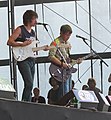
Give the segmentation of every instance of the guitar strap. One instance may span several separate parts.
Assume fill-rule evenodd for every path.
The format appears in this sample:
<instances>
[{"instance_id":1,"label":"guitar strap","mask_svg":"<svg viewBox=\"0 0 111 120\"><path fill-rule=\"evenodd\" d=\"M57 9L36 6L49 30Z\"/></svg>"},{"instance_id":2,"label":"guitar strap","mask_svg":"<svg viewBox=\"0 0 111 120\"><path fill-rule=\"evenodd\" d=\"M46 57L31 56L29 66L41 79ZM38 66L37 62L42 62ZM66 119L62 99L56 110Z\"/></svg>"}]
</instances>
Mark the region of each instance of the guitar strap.
<instances>
[{"instance_id":1,"label":"guitar strap","mask_svg":"<svg viewBox=\"0 0 111 120\"><path fill-rule=\"evenodd\" d=\"M63 55L65 59L69 58L69 48L66 52L66 48L59 48L59 49L62 54L61 56L61 53L59 57L62 59L62 55ZM60 42L60 39L58 38L56 38L55 41L57 45L64 44L66 43L64 42ZM58 50L58 49L57 48L57 50ZM59 51L58 52L59 54Z\"/></svg>"}]
</instances>

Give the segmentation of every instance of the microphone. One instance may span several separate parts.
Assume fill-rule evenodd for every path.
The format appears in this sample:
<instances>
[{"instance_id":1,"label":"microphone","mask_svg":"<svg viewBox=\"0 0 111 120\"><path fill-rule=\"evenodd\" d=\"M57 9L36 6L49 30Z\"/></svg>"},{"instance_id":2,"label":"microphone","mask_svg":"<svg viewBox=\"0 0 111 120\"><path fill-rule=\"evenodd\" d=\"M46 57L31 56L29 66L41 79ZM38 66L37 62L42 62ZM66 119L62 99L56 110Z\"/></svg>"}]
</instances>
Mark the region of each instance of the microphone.
<instances>
[{"instance_id":1,"label":"microphone","mask_svg":"<svg viewBox=\"0 0 111 120\"><path fill-rule=\"evenodd\" d=\"M49 24L43 23L38 22L37 25L44 25L44 26Z\"/></svg>"},{"instance_id":2,"label":"microphone","mask_svg":"<svg viewBox=\"0 0 111 120\"><path fill-rule=\"evenodd\" d=\"M80 38L84 40L89 40L87 38L77 35L75 36L78 38Z\"/></svg>"}]
</instances>

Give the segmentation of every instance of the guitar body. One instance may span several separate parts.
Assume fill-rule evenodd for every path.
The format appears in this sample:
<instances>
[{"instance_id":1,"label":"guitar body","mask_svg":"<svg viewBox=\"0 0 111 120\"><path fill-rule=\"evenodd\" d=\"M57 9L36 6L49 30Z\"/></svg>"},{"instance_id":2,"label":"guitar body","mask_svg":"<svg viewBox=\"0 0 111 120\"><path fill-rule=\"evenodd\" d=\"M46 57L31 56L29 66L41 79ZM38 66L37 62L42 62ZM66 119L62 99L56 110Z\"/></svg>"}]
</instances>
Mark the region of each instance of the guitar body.
<instances>
[{"instance_id":1,"label":"guitar body","mask_svg":"<svg viewBox=\"0 0 111 120\"><path fill-rule=\"evenodd\" d=\"M32 47L33 48L36 46L37 42L38 41L33 41L31 44L23 47L13 47L14 58L18 61L22 61L29 57L37 57L36 53L32 51Z\"/></svg>"},{"instance_id":2,"label":"guitar body","mask_svg":"<svg viewBox=\"0 0 111 120\"><path fill-rule=\"evenodd\" d=\"M77 62L76 60L74 63L72 63L71 67L67 69L62 68L64 69L60 68L62 67L56 66L56 65L51 63L50 68L49 66L49 71L51 75L52 76L57 80L61 82L64 81L66 81L71 75L71 74L76 72L78 70L72 66L78 63ZM95 54L93 53L91 53L87 55L80 59L84 60L92 56L93 55ZM70 63L70 59L65 60L68 62L66 63ZM62 75L62 73L63 73L63 74Z\"/></svg>"},{"instance_id":3,"label":"guitar body","mask_svg":"<svg viewBox=\"0 0 111 120\"><path fill-rule=\"evenodd\" d=\"M64 81L65 82L71 75L71 74L76 72L77 70L77 69L72 67L67 69L62 68L58 66L56 66L56 65L51 63L50 68L49 66L49 71L52 77L53 76L57 81L61 82ZM62 73L63 73L63 74L62 75Z\"/></svg>"}]
</instances>

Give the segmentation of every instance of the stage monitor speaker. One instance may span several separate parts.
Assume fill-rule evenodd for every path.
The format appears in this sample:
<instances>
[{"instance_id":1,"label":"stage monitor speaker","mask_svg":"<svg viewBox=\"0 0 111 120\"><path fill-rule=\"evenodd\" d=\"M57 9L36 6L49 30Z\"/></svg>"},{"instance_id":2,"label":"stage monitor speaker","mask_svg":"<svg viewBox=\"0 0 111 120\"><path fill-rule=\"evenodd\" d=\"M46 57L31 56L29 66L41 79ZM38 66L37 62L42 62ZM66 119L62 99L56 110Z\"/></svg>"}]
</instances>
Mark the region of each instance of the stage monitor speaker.
<instances>
[{"instance_id":1,"label":"stage monitor speaker","mask_svg":"<svg viewBox=\"0 0 111 120\"><path fill-rule=\"evenodd\" d=\"M15 94L15 90L11 84L10 84L8 80L0 78L0 98L14 99L15 99L14 94Z\"/></svg>"},{"instance_id":2,"label":"stage monitor speaker","mask_svg":"<svg viewBox=\"0 0 111 120\"><path fill-rule=\"evenodd\" d=\"M66 94L58 101L58 105L64 106L68 105L68 104L70 101L71 100L75 97L77 99L79 106L80 107L77 106L78 109L79 107L82 108L87 109L85 108L89 109L90 107L90 109L95 108L96 110L99 102L94 92L93 91L79 90L71 90Z\"/></svg>"},{"instance_id":3,"label":"stage monitor speaker","mask_svg":"<svg viewBox=\"0 0 111 120\"><path fill-rule=\"evenodd\" d=\"M86 109L92 109L90 110L94 109L92 110L97 110L97 107L99 102L94 92L93 91L79 90L74 90L74 92L73 90L74 94L76 97L79 103L79 108Z\"/></svg>"},{"instance_id":4,"label":"stage monitor speaker","mask_svg":"<svg viewBox=\"0 0 111 120\"><path fill-rule=\"evenodd\" d=\"M97 99L98 97L99 103L97 109L99 111L108 111L110 105L107 100L105 96L101 93L96 93Z\"/></svg>"}]
</instances>

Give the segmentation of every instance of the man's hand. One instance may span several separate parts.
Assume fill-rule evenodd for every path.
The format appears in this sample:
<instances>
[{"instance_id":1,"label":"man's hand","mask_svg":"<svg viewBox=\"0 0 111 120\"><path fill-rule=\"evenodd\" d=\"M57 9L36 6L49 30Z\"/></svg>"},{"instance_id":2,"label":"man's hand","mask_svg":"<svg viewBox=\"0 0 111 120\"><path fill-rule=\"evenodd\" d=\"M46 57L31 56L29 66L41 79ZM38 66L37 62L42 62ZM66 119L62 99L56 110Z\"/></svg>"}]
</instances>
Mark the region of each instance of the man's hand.
<instances>
[{"instance_id":1,"label":"man's hand","mask_svg":"<svg viewBox=\"0 0 111 120\"><path fill-rule=\"evenodd\" d=\"M61 62L61 67L66 68L64 69L68 68L68 65L65 63L62 64Z\"/></svg>"},{"instance_id":2,"label":"man's hand","mask_svg":"<svg viewBox=\"0 0 111 120\"><path fill-rule=\"evenodd\" d=\"M26 46L32 43L32 40L27 40L23 42L21 46Z\"/></svg>"},{"instance_id":3,"label":"man's hand","mask_svg":"<svg viewBox=\"0 0 111 120\"><path fill-rule=\"evenodd\" d=\"M49 46L47 45L45 45L44 51L46 51L50 50Z\"/></svg>"},{"instance_id":4,"label":"man's hand","mask_svg":"<svg viewBox=\"0 0 111 120\"><path fill-rule=\"evenodd\" d=\"M61 67L65 68L66 69L73 67L69 64L63 63L63 66L61 63Z\"/></svg>"}]
</instances>

